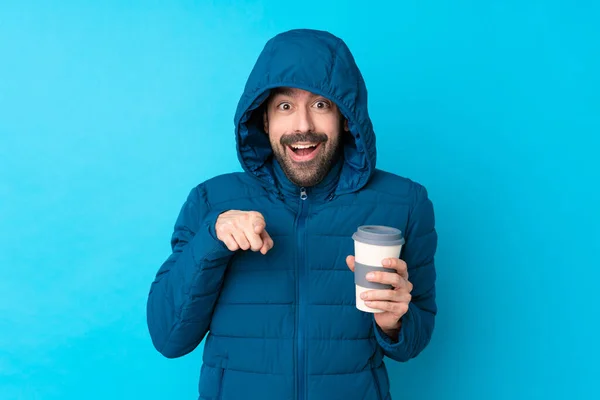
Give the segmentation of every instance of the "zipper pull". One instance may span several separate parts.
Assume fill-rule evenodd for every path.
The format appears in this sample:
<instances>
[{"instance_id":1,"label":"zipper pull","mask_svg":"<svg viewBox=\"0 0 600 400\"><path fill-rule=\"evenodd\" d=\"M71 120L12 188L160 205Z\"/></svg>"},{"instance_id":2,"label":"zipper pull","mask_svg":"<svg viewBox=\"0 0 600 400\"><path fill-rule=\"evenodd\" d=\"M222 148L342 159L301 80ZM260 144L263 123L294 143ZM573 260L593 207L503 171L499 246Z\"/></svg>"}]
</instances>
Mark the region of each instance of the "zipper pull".
<instances>
[{"instance_id":1,"label":"zipper pull","mask_svg":"<svg viewBox=\"0 0 600 400\"><path fill-rule=\"evenodd\" d=\"M301 189L300 196L301 200L306 200L308 196L307 195L306 189L303 186Z\"/></svg>"}]
</instances>

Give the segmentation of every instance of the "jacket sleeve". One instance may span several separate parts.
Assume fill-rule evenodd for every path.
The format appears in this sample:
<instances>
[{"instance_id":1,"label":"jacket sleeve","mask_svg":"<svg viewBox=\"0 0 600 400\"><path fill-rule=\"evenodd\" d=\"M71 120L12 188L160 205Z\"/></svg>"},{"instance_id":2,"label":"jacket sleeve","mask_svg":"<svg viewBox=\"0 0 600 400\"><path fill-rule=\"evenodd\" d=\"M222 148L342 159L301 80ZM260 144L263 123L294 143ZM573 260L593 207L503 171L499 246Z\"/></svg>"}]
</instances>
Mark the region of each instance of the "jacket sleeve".
<instances>
[{"instance_id":1,"label":"jacket sleeve","mask_svg":"<svg viewBox=\"0 0 600 400\"><path fill-rule=\"evenodd\" d=\"M436 274L434 260L438 239L435 227L435 222L433 206L424 187L417 184L416 199L408 220L405 243L402 257L408 266L409 280L413 285L412 298L407 312L402 318L398 341L392 341L375 323L375 335L386 356L397 361L404 362L416 357L429 343L433 332L435 319L437 311L435 286Z\"/></svg>"},{"instance_id":2,"label":"jacket sleeve","mask_svg":"<svg viewBox=\"0 0 600 400\"><path fill-rule=\"evenodd\" d=\"M176 220L171 240L172 253L160 267L150 288L147 303L147 324L153 345L164 356L170 358L180 357L189 353L197 347L207 333L216 301L219 295L225 270L233 253L215 236L214 227L219 213L211 210L207 201L204 187L200 185L191 191Z\"/></svg>"}]
</instances>

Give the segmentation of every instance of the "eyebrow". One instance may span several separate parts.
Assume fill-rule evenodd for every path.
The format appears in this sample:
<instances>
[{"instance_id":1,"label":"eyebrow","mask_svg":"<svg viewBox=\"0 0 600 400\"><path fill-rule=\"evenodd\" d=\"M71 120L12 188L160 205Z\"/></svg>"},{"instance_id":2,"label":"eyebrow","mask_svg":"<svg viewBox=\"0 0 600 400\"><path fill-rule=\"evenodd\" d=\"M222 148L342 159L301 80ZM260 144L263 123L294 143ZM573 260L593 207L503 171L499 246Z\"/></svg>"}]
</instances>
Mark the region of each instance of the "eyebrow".
<instances>
[{"instance_id":1,"label":"eyebrow","mask_svg":"<svg viewBox=\"0 0 600 400\"><path fill-rule=\"evenodd\" d=\"M278 87L280 88L273 89L272 94L273 97L281 95L284 96L291 97L295 97L295 92L292 88L282 87Z\"/></svg>"},{"instance_id":2,"label":"eyebrow","mask_svg":"<svg viewBox=\"0 0 600 400\"><path fill-rule=\"evenodd\" d=\"M284 87L277 87L271 91L271 97L274 98L277 96L282 96L293 97L291 98L297 97L297 93L294 88ZM325 97L315 93L311 93L311 98L321 97Z\"/></svg>"}]
</instances>

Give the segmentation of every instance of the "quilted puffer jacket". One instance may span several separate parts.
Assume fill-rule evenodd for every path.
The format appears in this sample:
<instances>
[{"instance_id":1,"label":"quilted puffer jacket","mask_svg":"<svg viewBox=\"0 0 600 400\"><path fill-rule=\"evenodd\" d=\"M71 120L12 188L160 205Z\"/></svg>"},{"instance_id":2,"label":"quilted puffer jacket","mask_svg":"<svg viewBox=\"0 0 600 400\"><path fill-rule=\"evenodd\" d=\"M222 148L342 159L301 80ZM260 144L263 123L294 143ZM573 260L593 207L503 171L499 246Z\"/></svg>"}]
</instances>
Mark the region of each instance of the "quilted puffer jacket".
<instances>
[{"instance_id":1,"label":"quilted puffer jacket","mask_svg":"<svg viewBox=\"0 0 600 400\"><path fill-rule=\"evenodd\" d=\"M192 351L204 340L203 360L199 382L199 399L242 400L349 400L390 400L390 385L385 360L406 361L418 355L430 341L436 316L434 255L437 244L433 208L425 188L414 181L376 169L376 140L367 107L367 91L362 76L349 50L341 39L323 31L293 30L277 35L267 43L249 77L235 115L236 146L243 171L218 176L201 183L192 189L177 218L172 236L172 253L159 268L150 290L147 305L147 322L154 347L168 358L180 357ZM269 95L270 89L281 86L301 88L323 96L335 102L349 123L343 157L318 186L301 188L290 182L274 159L258 113L253 113ZM354 252L352 235L358 227L367 224L392 226L402 230L405 240L401 256L409 266L409 278L414 286L409 310L403 317L399 337L394 340L386 336L375 324L373 314L362 312L355 307L355 280L344 259ZM216 236L215 223L220 213L231 209L257 211L263 214L275 246L265 255L250 251L231 252Z\"/></svg>"}]
</instances>

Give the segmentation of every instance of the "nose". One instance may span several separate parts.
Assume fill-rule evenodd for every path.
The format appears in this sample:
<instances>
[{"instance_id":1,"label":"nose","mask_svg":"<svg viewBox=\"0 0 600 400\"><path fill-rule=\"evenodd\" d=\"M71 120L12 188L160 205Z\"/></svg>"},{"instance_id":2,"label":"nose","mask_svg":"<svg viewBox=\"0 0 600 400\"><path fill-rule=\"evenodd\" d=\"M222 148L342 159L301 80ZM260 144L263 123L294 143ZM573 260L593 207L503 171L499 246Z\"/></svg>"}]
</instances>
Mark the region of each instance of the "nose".
<instances>
[{"instance_id":1,"label":"nose","mask_svg":"<svg viewBox=\"0 0 600 400\"><path fill-rule=\"evenodd\" d=\"M301 106L295 114L294 124L293 129L294 127L294 132L298 133L313 132L314 130L314 126L312 118L310 112Z\"/></svg>"}]
</instances>

